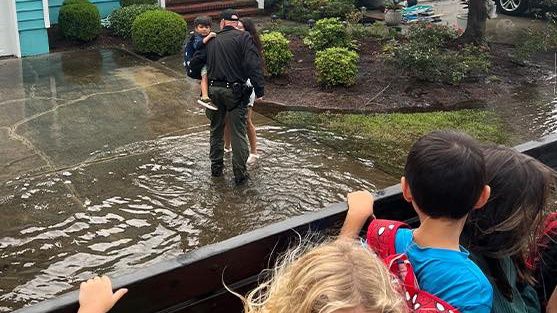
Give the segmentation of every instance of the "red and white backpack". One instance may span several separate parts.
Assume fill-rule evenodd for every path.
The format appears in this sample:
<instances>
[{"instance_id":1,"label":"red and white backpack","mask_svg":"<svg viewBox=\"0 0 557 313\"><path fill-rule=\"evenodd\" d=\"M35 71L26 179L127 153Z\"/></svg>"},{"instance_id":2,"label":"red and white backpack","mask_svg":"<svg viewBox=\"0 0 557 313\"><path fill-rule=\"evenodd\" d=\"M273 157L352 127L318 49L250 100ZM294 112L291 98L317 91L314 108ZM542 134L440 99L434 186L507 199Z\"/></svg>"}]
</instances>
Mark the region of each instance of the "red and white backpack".
<instances>
[{"instance_id":1,"label":"red and white backpack","mask_svg":"<svg viewBox=\"0 0 557 313\"><path fill-rule=\"evenodd\" d=\"M410 228L407 224L400 222L388 220L374 219L368 227L367 238L367 243L383 260L389 269L398 279L404 293L405 299L411 312L419 313L432 312L455 313L460 313L458 310L446 302L432 294L420 289L412 266L408 258L405 254L397 254L395 247L395 236L398 229L403 228Z\"/></svg>"}]
</instances>

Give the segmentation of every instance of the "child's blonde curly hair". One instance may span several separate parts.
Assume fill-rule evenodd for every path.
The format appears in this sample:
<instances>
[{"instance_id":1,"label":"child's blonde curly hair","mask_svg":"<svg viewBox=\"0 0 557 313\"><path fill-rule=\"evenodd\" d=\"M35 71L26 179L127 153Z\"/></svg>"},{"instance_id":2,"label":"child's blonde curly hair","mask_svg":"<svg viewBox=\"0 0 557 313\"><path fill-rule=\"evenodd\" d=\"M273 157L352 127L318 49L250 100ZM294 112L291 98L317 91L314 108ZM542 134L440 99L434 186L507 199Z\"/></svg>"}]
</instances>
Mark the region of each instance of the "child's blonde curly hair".
<instances>
[{"instance_id":1,"label":"child's blonde curly hair","mask_svg":"<svg viewBox=\"0 0 557 313\"><path fill-rule=\"evenodd\" d=\"M252 291L245 297L241 297L244 303L244 313L320 313L347 312L370 313L401 313L406 312L406 305L401 295L393 285L394 278L388 271L384 264L376 255L360 242L346 239L340 239L323 243L317 246L302 245L283 256L274 269L272 277Z\"/></svg>"}]
</instances>

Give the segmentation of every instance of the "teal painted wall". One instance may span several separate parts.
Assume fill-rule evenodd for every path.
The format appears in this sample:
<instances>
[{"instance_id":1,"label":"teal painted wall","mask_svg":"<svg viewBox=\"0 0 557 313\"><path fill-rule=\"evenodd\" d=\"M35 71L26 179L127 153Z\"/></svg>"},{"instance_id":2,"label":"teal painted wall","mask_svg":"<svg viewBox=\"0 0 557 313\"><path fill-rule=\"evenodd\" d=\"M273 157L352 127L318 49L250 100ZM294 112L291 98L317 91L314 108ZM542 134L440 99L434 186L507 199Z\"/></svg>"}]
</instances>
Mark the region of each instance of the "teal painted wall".
<instances>
[{"instance_id":1,"label":"teal painted wall","mask_svg":"<svg viewBox=\"0 0 557 313\"><path fill-rule=\"evenodd\" d=\"M21 51L22 56L26 56L49 53L48 35L45 27L43 11L42 0L16 0L16 9Z\"/></svg>"},{"instance_id":2,"label":"teal painted wall","mask_svg":"<svg viewBox=\"0 0 557 313\"><path fill-rule=\"evenodd\" d=\"M102 18L107 16L114 10L120 7L120 3L119 0L88 0L96 5L100 13ZM58 22L59 11L62 4L64 0L49 0L49 8L50 20L52 24L57 24Z\"/></svg>"}]
</instances>

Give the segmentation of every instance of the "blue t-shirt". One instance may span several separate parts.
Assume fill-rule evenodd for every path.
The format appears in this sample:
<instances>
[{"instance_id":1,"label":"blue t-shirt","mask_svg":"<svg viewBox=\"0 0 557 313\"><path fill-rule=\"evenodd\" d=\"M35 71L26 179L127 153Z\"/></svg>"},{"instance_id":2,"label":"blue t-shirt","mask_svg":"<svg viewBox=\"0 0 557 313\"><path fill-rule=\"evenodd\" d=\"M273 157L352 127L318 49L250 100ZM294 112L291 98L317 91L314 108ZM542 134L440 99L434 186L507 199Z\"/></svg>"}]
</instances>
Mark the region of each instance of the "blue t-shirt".
<instances>
[{"instance_id":1,"label":"blue t-shirt","mask_svg":"<svg viewBox=\"0 0 557 313\"><path fill-rule=\"evenodd\" d=\"M417 245L413 240L413 234L411 229L399 229L396 234L395 245L396 253L406 253L414 269L421 289L435 295L458 309L462 313L489 313L492 307L493 295L492 287L488 280L478 266L468 258L469 252L461 246L460 251L432 248L424 248Z\"/></svg>"}]
</instances>

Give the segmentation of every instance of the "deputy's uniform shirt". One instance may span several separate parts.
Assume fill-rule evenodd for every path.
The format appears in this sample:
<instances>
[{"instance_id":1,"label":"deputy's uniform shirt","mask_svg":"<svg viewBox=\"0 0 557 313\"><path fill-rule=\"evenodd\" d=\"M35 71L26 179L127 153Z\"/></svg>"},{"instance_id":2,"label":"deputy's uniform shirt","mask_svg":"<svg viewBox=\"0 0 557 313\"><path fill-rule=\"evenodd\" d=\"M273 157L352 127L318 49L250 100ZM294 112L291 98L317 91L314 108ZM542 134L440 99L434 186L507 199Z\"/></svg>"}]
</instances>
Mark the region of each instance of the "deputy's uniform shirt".
<instances>
[{"instance_id":1,"label":"deputy's uniform shirt","mask_svg":"<svg viewBox=\"0 0 557 313\"><path fill-rule=\"evenodd\" d=\"M218 33L217 37L209 41L206 46L206 60L201 56L194 55L191 64L201 62L207 64L208 70L208 80L213 81L234 83L236 82L245 83L249 78L254 88L255 94L258 98L264 96L264 79L261 64L261 58L251 36L248 32L236 30L234 27L226 26Z\"/></svg>"}]
</instances>

